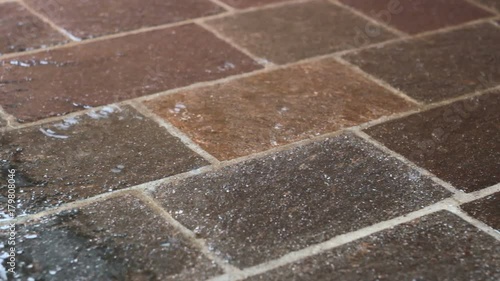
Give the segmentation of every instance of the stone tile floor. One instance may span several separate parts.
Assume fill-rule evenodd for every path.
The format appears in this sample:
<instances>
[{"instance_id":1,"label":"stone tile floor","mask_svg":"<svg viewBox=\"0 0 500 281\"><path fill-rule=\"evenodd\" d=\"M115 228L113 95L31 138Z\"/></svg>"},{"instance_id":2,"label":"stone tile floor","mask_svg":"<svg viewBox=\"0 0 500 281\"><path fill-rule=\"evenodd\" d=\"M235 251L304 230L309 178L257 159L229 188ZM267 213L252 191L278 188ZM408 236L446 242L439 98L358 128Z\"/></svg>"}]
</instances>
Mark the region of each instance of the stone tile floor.
<instances>
[{"instance_id":1,"label":"stone tile floor","mask_svg":"<svg viewBox=\"0 0 500 281\"><path fill-rule=\"evenodd\" d=\"M0 280L213 280L500 280L500 42L500 1L496 0L162 0L0 0Z\"/></svg>"}]
</instances>

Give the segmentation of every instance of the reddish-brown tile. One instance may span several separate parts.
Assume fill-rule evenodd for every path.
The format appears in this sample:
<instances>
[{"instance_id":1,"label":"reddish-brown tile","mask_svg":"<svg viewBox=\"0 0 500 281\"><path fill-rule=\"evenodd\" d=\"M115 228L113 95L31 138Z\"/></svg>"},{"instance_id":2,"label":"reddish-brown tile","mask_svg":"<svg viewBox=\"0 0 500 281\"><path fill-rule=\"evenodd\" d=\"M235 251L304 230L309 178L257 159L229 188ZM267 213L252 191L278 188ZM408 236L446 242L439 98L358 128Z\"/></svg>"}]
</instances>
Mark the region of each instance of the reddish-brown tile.
<instances>
[{"instance_id":1,"label":"reddish-brown tile","mask_svg":"<svg viewBox=\"0 0 500 281\"><path fill-rule=\"evenodd\" d=\"M346 56L346 59L359 66L365 71L383 80L412 97L423 102L435 102L459 96L479 90L492 87L500 84L500 42L500 28L487 23L416 39L384 46L380 48L371 48L358 53Z\"/></svg>"},{"instance_id":2,"label":"reddish-brown tile","mask_svg":"<svg viewBox=\"0 0 500 281\"><path fill-rule=\"evenodd\" d=\"M342 2L353 7L374 18L380 21L395 27L400 30L412 34L458 24L478 19L483 17L494 16L489 12L484 10L464 0L421 0L417 1L411 0L379 0L375 1L357 0L339 0Z\"/></svg>"},{"instance_id":3,"label":"reddish-brown tile","mask_svg":"<svg viewBox=\"0 0 500 281\"><path fill-rule=\"evenodd\" d=\"M86 106L98 106L141 96L198 82L216 79L257 69L261 67L252 60L202 28L192 24L177 27L147 32L65 48L14 58L0 62L0 103L6 111L18 118L21 122L30 121L78 110Z\"/></svg>"},{"instance_id":4,"label":"reddish-brown tile","mask_svg":"<svg viewBox=\"0 0 500 281\"><path fill-rule=\"evenodd\" d=\"M451 193L395 158L386 155L361 139L350 134L346 134L223 168L218 170L161 186L155 192L155 197L178 221L195 232L200 238L205 239L213 252L238 267L249 267L279 257L288 253L370 225L408 213L448 197Z\"/></svg>"},{"instance_id":5,"label":"reddish-brown tile","mask_svg":"<svg viewBox=\"0 0 500 281\"><path fill-rule=\"evenodd\" d=\"M286 0L222 0L222 2L224 2L234 7L239 8L246 8L255 6L259 6L274 3L288 1Z\"/></svg>"},{"instance_id":6,"label":"reddish-brown tile","mask_svg":"<svg viewBox=\"0 0 500 281\"><path fill-rule=\"evenodd\" d=\"M468 213L472 216L484 222L492 227L498 231L500 231L500 193L497 193L486 197L479 200L474 201L464 205L462 205L462 209Z\"/></svg>"},{"instance_id":7,"label":"reddish-brown tile","mask_svg":"<svg viewBox=\"0 0 500 281\"><path fill-rule=\"evenodd\" d=\"M83 1L75 0L26 0L25 2L39 12L75 36L81 38L89 38L131 30L175 22L193 18L215 14L224 10L220 7L207 0L90 0Z\"/></svg>"},{"instance_id":8,"label":"reddish-brown tile","mask_svg":"<svg viewBox=\"0 0 500 281\"><path fill-rule=\"evenodd\" d=\"M99 194L159 179L198 168L208 163L189 149L178 139L170 135L165 129L129 108L105 107L82 116L67 118L62 121L13 131L2 132L0 136L0 166L2 174L6 174L8 169L16 169L15 174L19 212L33 213L47 207L54 207L64 203L82 199ZM6 178L2 177L0 181L1 191L0 198L5 199L7 195ZM1 208L7 207L2 204Z\"/></svg>"},{"instance_id":9,"label":"reddish-brown tile","mask_svg":"<svg viewBox=\"0 0 500 281\"><path fill-rule=\"evenodd\" d=\"M408 280L417 281L432 280L475 281L495 281L500 280L500 242L456 216L446 212L439 212L421 218L369 236L294 263L245 280L246 281L290 281L373 280L396 281Z\"/></svg>"},{"instance_id":10,"label":"reddish-brown tile","mask_svg":"<svg viewBox=\"0 0 500 281\"><path fill-rule=\"evenodd\" d=\"M255 11L210 21L208 23L238 44L264 59L279 63L285 63L347 49L390 39L394 36L381 27L368 22L346 10L326 1L310 1L312 2L290 4L285 6Z\"/></svg>"},{"instance_id":11,"label":"reddish-brown tile","mask_svg":"<svg viewBox=\"0 0 500 281\"><path fill-rule=\"evenodd\" d=\"M164 280L171 281L188 280L193 281L204 280L222 273L221 269L206 257L185 237L172 225L131 195L127 195L92 204L83 208L66 211L43 217L39 220L16 226L16 278L1 280L52 280L56 281L79 280L89 280L157 281ZM3 227L0 233L0 241L7 243L9 233ZM2 247L0 253L2 257L8 252L7 247Z\"/></svg>"},{"instance_id":12,"label":"reddish-brown tile","mask_svg":"<svg viewBox=\"0 0 500 281\"><path fill-rule=\"evenodd\" d=\"M391 149L399 153L458 188L470 192L485 188L500 182L500 93L496 92L478 97L456 102L448 105L369 128L366 132Z\"/></svg>"},{"instance_id":13,"label":"reddish-brown tile","mask_svg":"<svg viewBox=\"0 0 500 281\"><path fill-rule=\"evenodd\" d=\"M11 2L0 3L0 54L5 53L18 52L45 47L51 45L65 42L68 40L59 33L37 17L33 15L23 7L17 3Z\"/></svg>"},{"instance_id":14,"label":"reddish-brown tile","mask_svg":"<svg viewBox=\"0 0 500 281\"><path fill-rule=\"evenodd\" d=\"M152 100L146 103L157 114L168 120L187 134L202 147L219 159L228 159L268 149L274 146L288 143L355 125L390 114L410 109L410 105L393 94L360 76L332 59L326 59L317 62L298 65L241 79L227 83L183 92Z\"/></svg>"}]
</instances>

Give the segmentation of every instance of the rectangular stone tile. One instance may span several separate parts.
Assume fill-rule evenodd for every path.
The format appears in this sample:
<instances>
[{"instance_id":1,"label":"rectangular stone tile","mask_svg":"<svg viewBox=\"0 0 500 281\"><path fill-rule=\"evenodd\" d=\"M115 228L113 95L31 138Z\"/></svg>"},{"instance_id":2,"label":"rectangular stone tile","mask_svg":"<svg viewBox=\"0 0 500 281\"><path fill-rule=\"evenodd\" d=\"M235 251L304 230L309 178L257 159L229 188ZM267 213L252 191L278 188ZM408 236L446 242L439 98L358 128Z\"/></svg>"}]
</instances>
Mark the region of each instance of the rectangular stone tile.
<instances>
[{"instance_id":1,"label":"rectangular stone tile","mask_svg":"<svg viewBox=\"0 0 500 281\"><path fill-rule=\"evenodd\" d=\"M251 52L264 59L279 63L291 62L319 55L323 55L334 52L386 40L395 37L381 27L368 22L346 10L326 1L311 1L304 3L297 3L279 7L245 13L214 20L207 23Z\"/></svg>"},{"instance_id":2,"label":"rectangular stone tile","mask_svg":"<svg viewBox=\"0 0 500 281\"><path fill-rule=\"evenodd\" d=\"M180 1L172 0L88 0L84 1L72 0L27 0L25 2L38 12L44 15L59 26L60 26L78 38L89 38L147 27L171 23L194 18L216 14L224 10L208 0L184 0Z\"/></svg>"},{"instance_id":3,"label":"rectangular stone tile","mask_svg":"<svg viewBox=\"0 0 500 281\"><path fill-rule=\"evenodd\" d=\"M217 158L225 160L258 152L280 145L363 123L393 113L408 110L412 107L407 102L355 73L332 59L325 59L317 62L298 65L241 79L227 83L183 92L152 100L146 103L155 113L166 119L187 134L202 147Z\"/></svg>"},{"instance_id":4,"label":"rectangular stone tile","mask_svg":"<svg viewBox=\"0 0 500 281\"><path fill-rule=\"evenodd\" d=\"M410 0L381 0L377 1L355 0L339 0L342 2L359 10L365 14L407 33L413 34L422 32L460 24L485 17L493 16L493 14L463 0L422 0L418 1Z\"/></svg>"},{"instance_id":5,"label":"rectangular stone tile","mask_svg":"<svg viewBox=\"0 0 500 281\"><path fill-rule=\"evenodd\" d=\"M222 2L224 2L234 7L239 8L247 8L251 7L264 5L281 2L288 1L286 0L222 0Z\"/></svg>"},{"instance_id":6,"label":"rectangular stone tile","mask_svg":"<svg viewBox=\"0 0 500 281\"><path fill-rule=\"evenodd\" d=\"M461 206L463 210L470 214L472 216L484 222L493 228L500 232L500 193L497 193L486 197L466 204Z\"/></svg>"},{"instance_id":7,"label":"rectangular stone tile","mask_svg":"<svg viewBox=\"0 0 500 281\"><path fill-rule=\"evenodd\" d=\"M207 162L190 150L178 139L172 136L163 128L129 108L104 107L103 109L90 112L86 115L68 118L63 121L3 133L0 137L0 154L2 173L6 174L8 169L16 169L16 179L17 195L20 200L19 212L31 213L42 209L104 193L112 190L124 188L191 170L207 164ZM4 187L1 195L5 197L7 193ZM6 185L6 176L0 184Z\"/></svg>"},{"instance_id":8,"label":"rectangular stone tile","mask_svg":"<svg viewBox=\"0 0 500 281\"><path fill-rule=\"evenodd\" d=\"M67 39L40 19L32 14L19 4L14 2L7 2L5 3L0 3L0 55L3 53L22 52L22 51L35 49L66 42Z\"/></svg>"},{"instance_id":9,"label":"rectangular stone tile","mask_svg":"<svg viewBox=\"0 0 500 281\"><path fill-rule=\"evenodd\" d=\"M261 68L257 63L200 27L190 24L177 27L147 32L101 41L14 58L0 62L0 72L4 74L0 79L0 104L7 111L22 121L31 121L55 115L59 115L78 110L86 106L94 106L103 105L183 86L198 82L212 80Z\"/></svg>"},{"instance_id":10,"label":"rectangular stone tile","mask_svg":"<svg viewBox=\"0 0 500 281\"><path fill-rule=\"evenodd\" d=\"M413 221L333 249L326 252L245 280L246 281L269 280L303 281L315 280L319 281L334 280L385 280L389 281L416 280L492 281L500 279L500 242L452 214L443 211Z\"/></svg>"},{"instance_id":11,"label":"rectangular stone tile","mask_svg":"<svg viewBox=\"0 0 500 281\"><path fill-rule=\"evenodd\" d=\"M213 252L238 267L248 267L279 257L285 254L354 230L416 210L449 196L449 192L397 160L386 155L353 135L342 135L337 137L223 168L219 170L161 186L154 196L177 220L206 240Z\"/></svg>"},{"instance_id":12,"label":"rectangular stone tile","mask_svg":"<svg viewBox=\"0 0 500 281\"><path fill-rule=\"evenodd\" d=\"M417 100L428 103L440 101L494 86L500 84L500 64L496 63L500 58L500 29L490 24L481 24L457 30L384 46L380 48L371 48L355 54L347 55L345 58L358 66L365 71L383 80Z\"/></svg>"},{"instance_id":13,"label":"rectangular stone tile","mask_svg":"<svg viewBox=\"0 0 500 281\"><path fill-rule=\"evenodd\" d=\"M500 92L490 94L453 103L449 105L430 110L369 128L366 132L385 145L458 188L467 192L475 191L495 184L500 182L500 112Z\"/></svg>"},{"instance_id":14,"label":"rectangular stone tile","mask_svg":"<svg viewBox=\"0 0 500 281\"><path fill-rule=\"evenodd\" d=\"M119 197L96 203L86 207L63 212L21 225L17 225L16 266L17 280L135 280L203 280L221 273L221 269L209 260L172 226L137 199L129 195ZM8 230L3 226L0 237L3 243L7 241ZM8 254L8 245L1 250L1 255Z\"/></svg>"}]
</instances>

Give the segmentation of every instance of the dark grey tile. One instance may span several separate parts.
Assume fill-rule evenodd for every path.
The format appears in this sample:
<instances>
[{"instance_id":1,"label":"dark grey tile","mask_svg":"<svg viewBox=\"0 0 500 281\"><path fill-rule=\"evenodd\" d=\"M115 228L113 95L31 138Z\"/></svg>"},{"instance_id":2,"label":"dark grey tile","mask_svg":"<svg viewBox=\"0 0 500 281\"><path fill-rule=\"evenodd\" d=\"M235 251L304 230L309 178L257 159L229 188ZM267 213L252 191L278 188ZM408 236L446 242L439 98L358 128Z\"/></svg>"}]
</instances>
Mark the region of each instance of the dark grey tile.
<instances>
[{"instance_id":1,"label":"dark grey tile","mask_svg":"<svg viewBox=\"0 0 500 281\"><path fill-rule=\"evenodd\" d=\"M474 201L461 206L463 210L470 214L472 216L482 221L490 226L496 230L500 232L500 192L495 194L488 196L479 200Z\"/></svg>"},{"instance_id":2,"label":"dark grey tile","mask_svg":"<svg viewBox=\"0 0 500 281\"><path fill-rule=\"evenodd\" d=\"M439 212L370 236L328 251L324 253L287 266L281 267L267 273L244 280L246 281L269 280L297 281L356 280L382 280L393 281L409 280L418 281L431 280L476 281L495 281L500 279L500 242L457 217L447 212Z\"/></svg>"},{"instance_id":3,"label":"dark grey tile","mask_svg":"<svg viewBox=\"0 0 500 281\"><path fill-rule=\"evenodd\" d=\"M155 280L203 280L221 273L221 269L203 255L171 225L130 194L78 209L72 210L41 218L26 225L17 225L17 234L16 255L18 280L110 280L150 281ZM10 231L3 227L0 233L2 242L7 240ZM9 252L6 246L0 250L2 257Z\"/></svg>"},{"instance_id":4,"label":"dark grey tile","mask_svg":"<svg viewBox=\"0 0 500 281\"><path fill-rule=\"evenodd\" d=\"M232 264L241 267L251 266L348 232L416 210L449 196L449 192L397 160L386 155L357 137L347 134L239 164L163 186L156 191L155 196L176 219L205 239L214 252Z\"/></svg>"}]
</instances>

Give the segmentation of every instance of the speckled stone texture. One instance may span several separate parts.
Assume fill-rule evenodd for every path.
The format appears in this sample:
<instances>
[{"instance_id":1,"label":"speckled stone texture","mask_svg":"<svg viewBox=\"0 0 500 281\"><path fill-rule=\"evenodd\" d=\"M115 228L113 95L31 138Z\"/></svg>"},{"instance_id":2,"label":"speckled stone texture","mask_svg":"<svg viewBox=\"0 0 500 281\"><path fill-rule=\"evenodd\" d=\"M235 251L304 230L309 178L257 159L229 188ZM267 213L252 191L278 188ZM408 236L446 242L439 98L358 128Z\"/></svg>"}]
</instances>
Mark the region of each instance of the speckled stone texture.
<instances>
[{"instance_id":1,"label":"speckled stone texture","mask_svg":"<svg viewBox=\"0 0 500 281\"><path fill-rule=\"evenodd\" d=\"M146 103L157 114L169 121L214 156L224 160L246 155L288 143L366 122L380 117L407 110L412 108L407 102L372 82L358 75L351 70L330 58L312 63L302 64L218 85L179 93L152 100Z\"/></svg>"},{"instance_id":2,"label":"speckled stone texture","mask_svg":"<svg viewBox=\"0 0 500 281\"><path fill-rule=\"evenodd\" d=\"M79 117L68 118L63 121L1 133L0 138L0 152L3 178L1 184L6 185L7 169L16 169L16 182L19 213L26 212L31 213L47 207L51 207L118 189L124 188L191 170L207 164L207 162L190 150L178 139L172 136L163 128L127 107L121 109L108 107ZM2 200L7 196L7 188L2 188Z\"/></svg>"},{"instance_id":3,"label":"speckled stone texture","mask_svg":"<svg viewBox=\"0 0 500 281\"><path fill-rule=\"evenodd\" d=\"M183 20L216 14L224 10L208 0L184 0L180 1L174 0L88 0L84 1L66 0L26 0L25 2L37 11L78 38L89 38L147 27L182 21Z\"/></svg>"},{"instance_id":4,"label":"speckled stone texture","mask_svg":"<svg viewBox=\"0 0 500 281\"><path fill-rule=\"evenodd\" d=\"M474 201L461 206L463 210L470 214L470 215L483 222L500 232L500 193L497 193L486 197L479 200Z\"/></svg>"},{"instance_id":5,"label":"speckled stone texture","mask_svg":"<svg viewBox=\"0 0 500 281\"><path fill-rule=\"evenodd\" d=\"M335 280L385 280L389 281L412 280L443 280L466 281L494 281L500 279L500 242L457 217L447 212L439 212L373 235L328 251L324 253L287 266L282 267L261 275L246 279L244 281L270 280L297 281L301 280L305 281L314 280L320 281Z\"/></svg>"},{"instance_id":6,"label":"speckled stone texture","mask_svg":"<svg viewBox=\"0 0 500 281\"><path fill-rule=\"evenodd\" d=\"M474 5L464 0L421 0L417 1L411 0L379 0L375 1L357 0L340 0L340 1L361 11L367 15L377 20L381 21L402 31L412 34L418 33L455 25L482 18L494 16L493 14Z\"/></svg>"},{"instance_id":7,"label":"speckled stone texture","mask_svg":"<svg viewBox=\"0 0 500 281\"><path fill-rule=\"evenodd\" d=\"M8 2L4 3L0 3L0 55L5 53L18 52L39 48L69 41L66 38L37 17L33 15L27 10L19 4L14 2Z\"/></svg>"},{"instance_id":8,"label":"speckled stone texture","mask_svg":"<svg viewBox=\"0 0 500 281\"><path fill-rule=\"evenodd\" d=\"M500 91L457 102L441 107L369 128L366 132L391 149L402 155L458 188L467 192L476 191L500 182L500 141Z\"/></svg>"},{"instance_id":9,"label":"speckled stone texture","mask_svg":"<svg viewBox=\"0 0 500 281\"><path fill-rule=\"evenodd\" d=\"M275 8L251 12L214 20L207 23L254 54L264 59L279 63L285 63L342 50L348 49L393 38L392 34L380 27L368 22L346 10L326 1L312 1L304 3L297 3Z\"/></svg>"},{"instance_id":10,"label":"speckled stone texture","mask_svg":"<svg viewBox=\"0 0 500 281\"><path fill-rule=\"evenodd\" d=\"M237 8L245 8L259 6L270 4L284 2L289 0L220 0L223 2Z\"/></svg>"},{"instance_id":11,"label":"speckled stone texture","mask_svg":"<svg viewBox=\"0 0 500 281\"><path fill-rule=\"evenodd\" d=\"M19 275L20 280L50 280L56 281L79 280L129 280L133 281L152 280L203 280L222 272L218 267L192 246L188 240L162 218L149 209L140 201L129 195L126 195L78 209L47 216L26 225L17 225L18 242L16 246L18 251L16 271ZM0 235L6 241L5 228ZM4 247L1 252L6 253Z\"/></svg>"},{"instance_id":12,"label":"speckled stone texture","mask_svg":"<svg viewBox=\"0 0 500 281\"><path fill-rule=\"evenodd\" d=\"M219 256L238 267L252 266L313 244L325 241L335 236L362 228L418 209L449 196L449 192L400 162L384 154L355 136L343 135L334 138L223 168L219 170L160 186L154 196L173 217L207 241L209 247Z\"/></svg>"},{"instance_id":13,"label":"speckled stone texture","mask_svg":"<svg viewBox=\"0 0 500 281\"><path fill-rule=\"evenodd\" d=\"M447 32L387 45L380 48L372 48L344 57L365 71L385 81L394 87L400 89L406 94L422 102L429 103L456 97L479 90L489 88L500 84L500 47L500 28L496 27L489 23L485 23Z\"/></svg>"},{"instance_id":14,"label":"speckled stone texture","mask_svg":"<svg viewBox=\"0 0 500 281\"><path fill-rule=\"evenodd\" d=\"M6 111L12 114L22 121L31 121L82 109L83 107L103 105L183 86L198 82L212 80L257 69L261 67L252 60L205 30L195 25L190 24L171 28L147 32L55 50L10 59L0 63L0 72L3 73L0 82L4 84L0 89L0 103ZM14 60L27 66L12 64Z\"/></svg>"}]
</instances>

